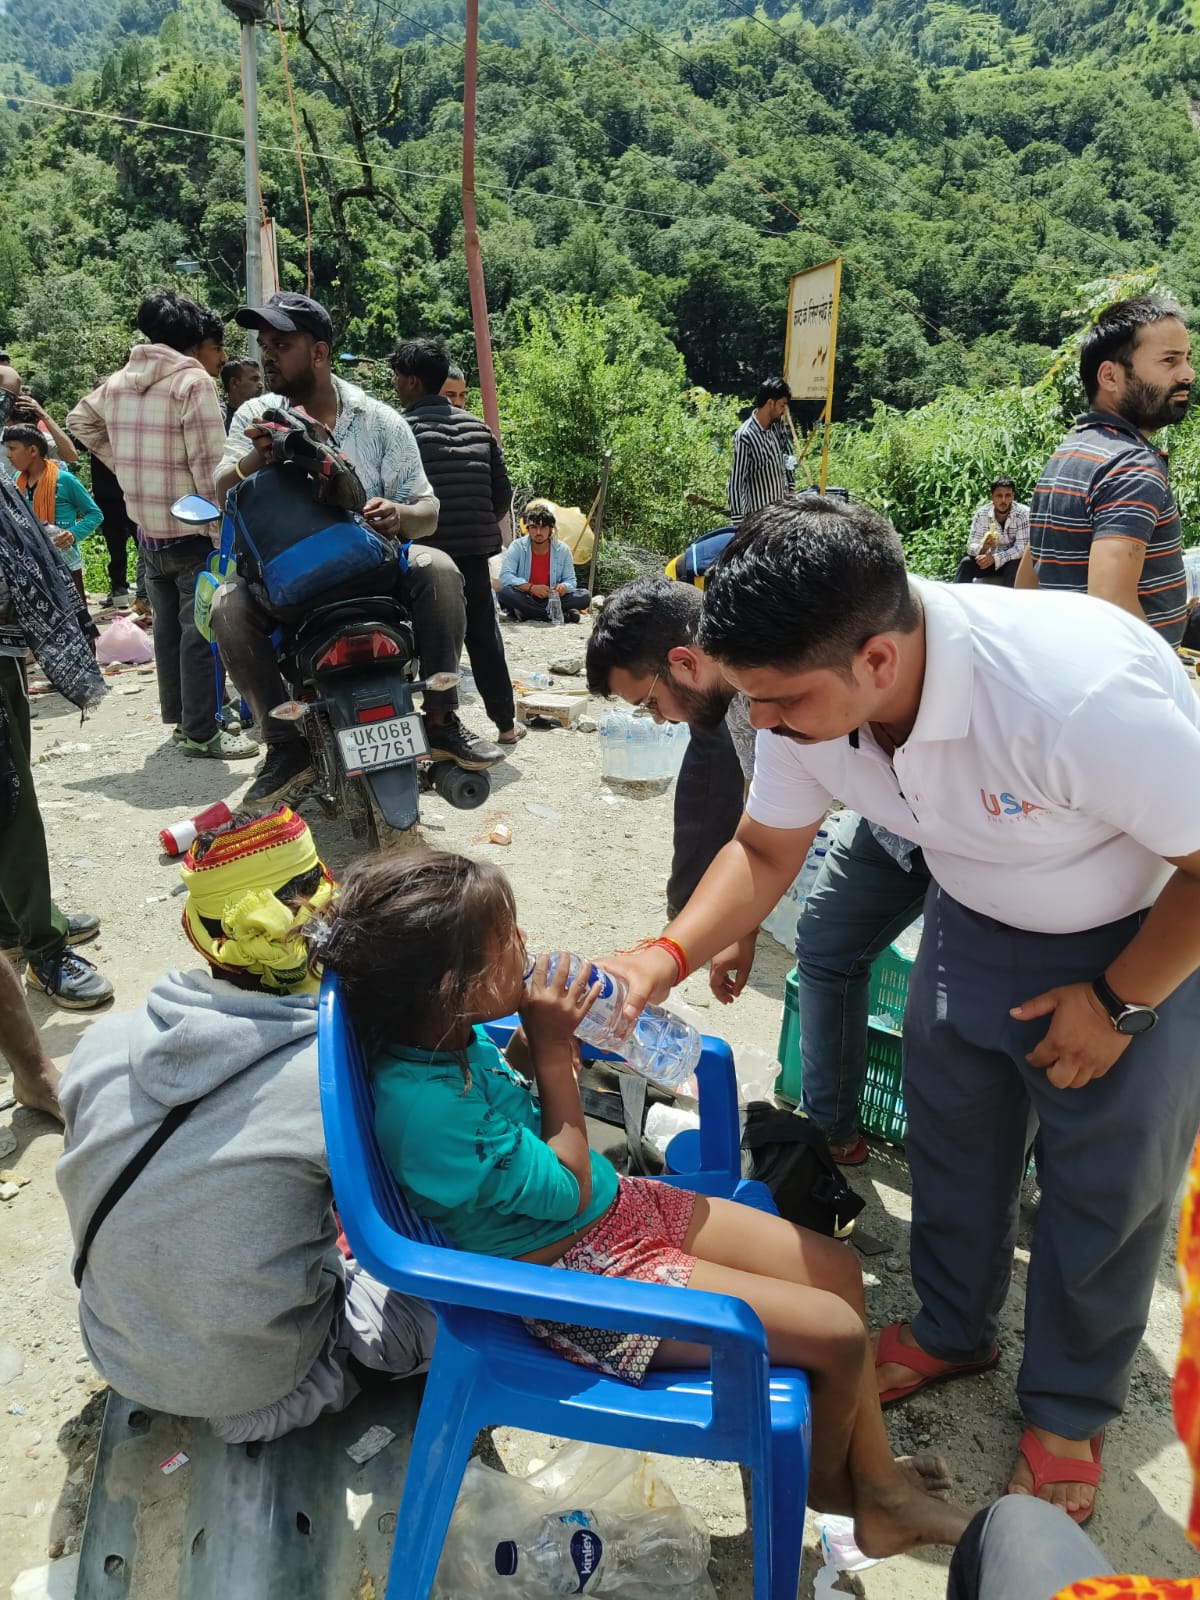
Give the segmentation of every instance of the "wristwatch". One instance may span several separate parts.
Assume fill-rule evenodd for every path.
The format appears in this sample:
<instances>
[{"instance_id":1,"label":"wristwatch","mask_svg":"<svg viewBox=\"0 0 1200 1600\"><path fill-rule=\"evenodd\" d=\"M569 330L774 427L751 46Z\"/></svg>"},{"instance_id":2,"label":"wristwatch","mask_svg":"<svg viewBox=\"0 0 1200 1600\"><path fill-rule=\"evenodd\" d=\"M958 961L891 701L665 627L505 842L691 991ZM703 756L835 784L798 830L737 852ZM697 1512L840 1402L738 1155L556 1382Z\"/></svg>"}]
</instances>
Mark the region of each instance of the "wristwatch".
<instances>
[{"instance_id":1,"label":"wristwatch","mask_svg":"<svg viewBox=\"0 0 1200 1600\"><path fill-rule=\"evenodd\" d=\"M1123 1035L1132 1036L1148 1032L1158 1023L1158 1013L1152 1007L1138 1004L1128 1004L1120 999L1101 974L1092 980L1092 989L1111 1020L1114 1030Z\"/></svg>"}]
</instances>

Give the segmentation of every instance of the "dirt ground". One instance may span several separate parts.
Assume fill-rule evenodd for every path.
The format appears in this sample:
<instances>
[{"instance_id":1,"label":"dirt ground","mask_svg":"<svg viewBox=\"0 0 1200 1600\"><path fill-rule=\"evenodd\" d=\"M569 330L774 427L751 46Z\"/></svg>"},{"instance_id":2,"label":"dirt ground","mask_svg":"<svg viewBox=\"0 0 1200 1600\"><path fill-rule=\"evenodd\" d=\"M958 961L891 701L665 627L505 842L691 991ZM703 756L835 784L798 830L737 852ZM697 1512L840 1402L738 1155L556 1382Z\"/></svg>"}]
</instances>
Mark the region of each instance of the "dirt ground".
<instances>
[{"instance_id":1,"label":"dirt ground","mask_svg":"<svg viewBox=\"0 0 1200 1600\"><path fill-rule=\"evenodd\" d=\"M153 674L131 672L113 680L109 698L86 723L57 696L40 697L34 731L37 785L48 833L56 894L65 908L95 910L105 917L103 937L87 951L114 981L119 1008L137 1006L151 977L166 966L191 964L179 926L178 874L159 857L157 829L218 799L236 801L255 763L203 763L183 758L160 726ZM23 1571L78 1549L105 1391L79 1345L69 1264L69 1235L52 1176L61 1138L50 1120L11 1107L0 1111L0 1150L9 1128L17 1146L0 1163L28 1181L13 1200L0 1203L0 1520L0 1593ZM598 955L660 929L670 848L671 793L640 794L601 785L595 733L535 730L494 774L493 796L478 812L454 812L435 795L422 801L427 840L497 858L511 874L531 948L564 945ZM1171 1263L1165 1259L1126 1415L1108 1434L1103 1485L1091 1532L1117 1570L1184 1575L1198 1565L1181 1532L1189 1475L1169 1417L1169 1383L1179 1326ZM1030 1223L1027 1214L1004 1323L1001 1366L991 1374L934 1390L888 1417L896 1451L937 1446L951 1461L960 1501L977 1507L1004 1485L1020 1429L1014 1398ZM907 1315L914 1307L907 1270L908 1180L901 1153L879 1145L851 1181L869 1201L861 1225L893 1247L865 1261L870 1314L876 1324ZM722 1600L748 1600L751 1590L740 1477L733 1468L672 1461L665 1470L680 1500L700 1510L714 1534L714 1581ZM750 985L737 1006L724 1011L711 1002L703 978L689 979L682 995L735 1045L775 1049L788 956L764 937ZM939 1600L945 1591L946 1551L882 1562L861 1575L858 1591L872 1600ZM581 652L586 629L506 625L505 638L516 677ZM29 1002L53 1057L63 1066L89 1019L55 1009L35 994ZM336 873L357 850L343 825L310 817L322 853ZM504 1429L494 1441L510 1469L546 1454L546 1441ZM810 1515L801 1596L811 1595L817 1529ZM511 846L487 844L486 833L498 821L512 828ZM477 702L466 715L481 732L488 726Z\"/></svg>"}]
</instances>

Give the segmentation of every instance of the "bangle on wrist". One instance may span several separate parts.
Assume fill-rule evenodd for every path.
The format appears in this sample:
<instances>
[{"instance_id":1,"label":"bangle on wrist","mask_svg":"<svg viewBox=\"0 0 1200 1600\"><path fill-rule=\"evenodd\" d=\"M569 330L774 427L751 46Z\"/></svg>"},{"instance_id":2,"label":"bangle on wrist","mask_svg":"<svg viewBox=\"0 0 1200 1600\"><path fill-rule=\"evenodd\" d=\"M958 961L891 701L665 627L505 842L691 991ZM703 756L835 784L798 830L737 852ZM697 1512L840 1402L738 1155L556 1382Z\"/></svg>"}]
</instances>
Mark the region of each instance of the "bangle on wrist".
<instances>
[{"instance_id":1,"label":"bangle on wrist","mask_svg":"<svg viewBox=\"0 0 1200 1600\"><path fill-rule=\"evenodd\" d=\"M667 936L662 936L653 941L653 946L667 951L674 959L677 970L677 982L681 983L689 976L690 966L686 953L681 945L675 940Z\"/></svg>"},{"instance_id":2,"label":"bangle on wrist","mask_svg":"<svg viewBox=\"0 0 1200 1600\"><path fill-rule=\"evenodd\" d=\"M242 470L241 461L239 460L234 463L234 468L236 476L239 481L246 481L248 475Z\"/></svg>"},{"instance_id":3,"label":"bangle on wrist","mask_svg":"<svg viewBox=\"0 0 1200 1600\"><path fill-rule=\"evenodd\" d=\"M689 974L691 969L687 955L682 946L674 939L664 935L656 938L645 938L624 950L617 952L621 954L629 954L659 948L666 950L673 958L677 972L676 983L682 983Z\"/></svg>"}]
</instances>

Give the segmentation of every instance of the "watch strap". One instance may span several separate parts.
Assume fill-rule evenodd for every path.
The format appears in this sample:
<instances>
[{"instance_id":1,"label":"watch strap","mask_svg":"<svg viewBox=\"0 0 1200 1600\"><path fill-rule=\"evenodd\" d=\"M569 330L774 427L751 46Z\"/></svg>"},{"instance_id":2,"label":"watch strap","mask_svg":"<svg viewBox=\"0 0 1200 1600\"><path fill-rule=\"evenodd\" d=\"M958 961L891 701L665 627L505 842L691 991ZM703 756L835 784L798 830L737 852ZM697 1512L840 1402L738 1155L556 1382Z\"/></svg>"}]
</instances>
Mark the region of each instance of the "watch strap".
<instances>
[{"instance_id":1,"label":"watch strap","mask_svg":"<svg viewBox=\"0 0 1200 1600\"><path fill-rule=\"evenodd\" d=\"M1092 980L1092 986L1095 993L1107 1012L1114 1025L1128 1008L1128 1003L1120 999L1108 983L1104 975L1100 974Z\"/></svg>"}]
</instances>

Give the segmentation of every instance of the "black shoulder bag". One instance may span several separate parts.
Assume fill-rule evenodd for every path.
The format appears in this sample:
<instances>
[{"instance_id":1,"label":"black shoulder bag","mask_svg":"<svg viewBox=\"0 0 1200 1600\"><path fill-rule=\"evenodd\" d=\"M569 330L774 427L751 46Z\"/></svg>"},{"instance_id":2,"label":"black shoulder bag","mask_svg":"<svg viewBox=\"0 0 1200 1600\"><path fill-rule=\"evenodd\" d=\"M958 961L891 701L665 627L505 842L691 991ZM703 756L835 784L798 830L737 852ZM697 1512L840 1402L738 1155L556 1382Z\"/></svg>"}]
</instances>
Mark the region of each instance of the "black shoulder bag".
<instances>
[{"instance_id":1,"label":"black shoulder bag","mask_svg":"<svg viewBox=\"0 0 1200 1600\"><path fill-rule=\"evenodd\" d=\"M770 1191L780 1215L795 1224L832 1237L846 1238L866 1202L846 1183L821 1130L808 1117L782 1110L768 1102L754 1102L747 1107L742 1141L743 1175L764 1183Z\"/></svg>"},{"instance_id":2,"label":"black shoulder bag","mask_svg":"<svg viewBox=\"0 0 1200 1600\"><path fill-rule=\"evenodd\" d=\"M200 1102L198 1098L174 1107L116 1177L89 1220L73 1270L74 1281L77 1288L81 1286L91 1246L100 1227L109 1214L161 1147L182 1124Z\"/></svg>"}]
</instances>

